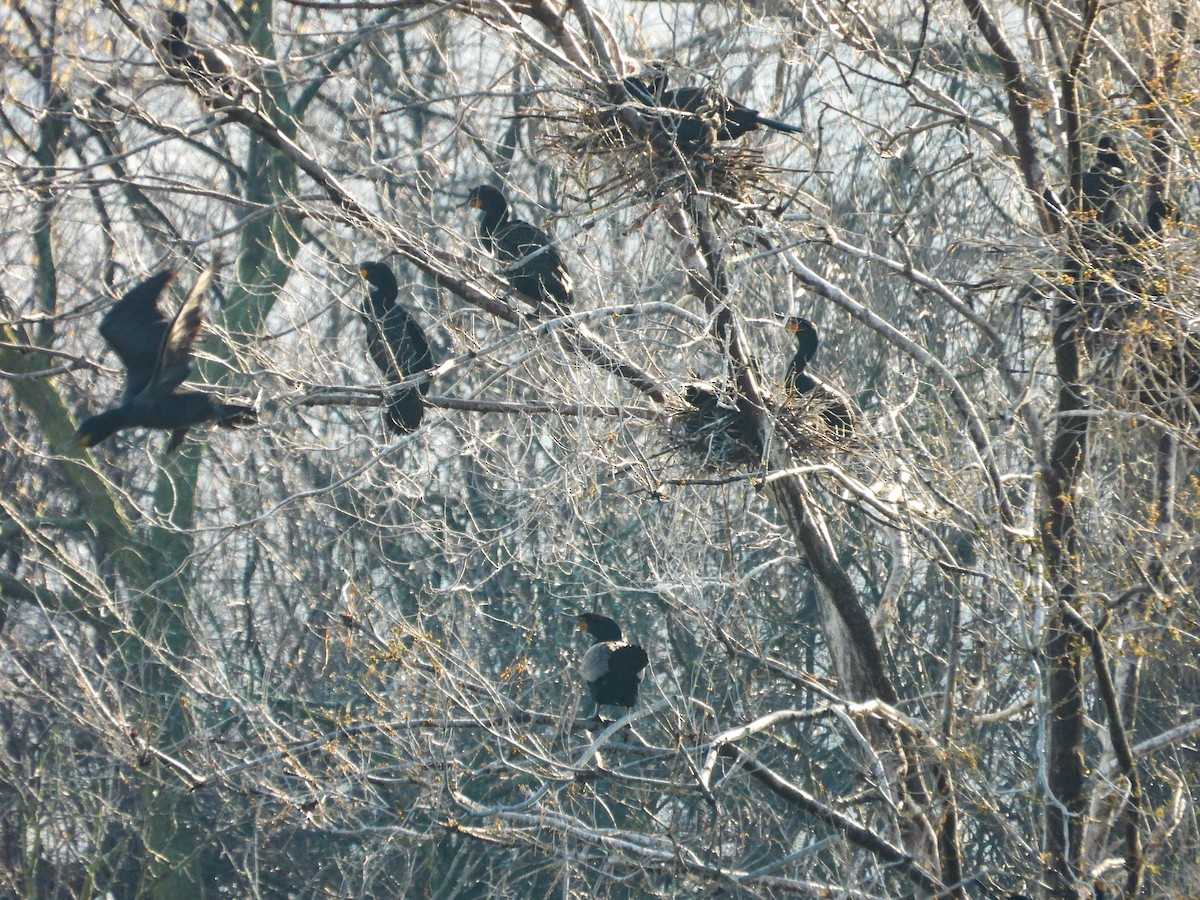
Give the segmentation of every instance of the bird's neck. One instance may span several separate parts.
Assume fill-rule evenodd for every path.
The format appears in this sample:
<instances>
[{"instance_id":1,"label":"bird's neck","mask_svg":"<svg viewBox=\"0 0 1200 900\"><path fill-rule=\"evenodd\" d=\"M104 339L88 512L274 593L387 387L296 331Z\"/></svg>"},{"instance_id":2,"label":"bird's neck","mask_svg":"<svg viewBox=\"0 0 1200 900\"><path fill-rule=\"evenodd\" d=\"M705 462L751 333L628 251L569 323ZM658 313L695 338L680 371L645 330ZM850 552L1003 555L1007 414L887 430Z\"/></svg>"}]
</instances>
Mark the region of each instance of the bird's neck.
<instances>
[{"instance_id":1,"label":"bird's neck","mask_svg":"<svg viewBox=\"0 0 1200 900\"><path fill-rule=\"evenodd\" d=\"M369 292L369 304L371 313L377 318L382 318L388 311L394 303L396 299L396 292L372 287Z\"/></svg>"},{"instance_id":2,"label":"bird's neck","mask_svg":"<svg viewBox=\"0 0 1200 900\"><path fill-rule=\"evenodd\" d=\"M162 45L168 54L175 59L185 59L191 55L192 49L186 40L184 36L177 31L172 31L169 36L162 41Z\"/></svg>"},{"instance_id":3,"label":"bird's neck","mask_svg":"<svg viewBox=\"0 0 1200 900\"><path fill-rule=\"evenodd\" d=\"M504 206L485 208L480 221L481 228L484 232L489 234L493 233L503 226L508 220L509 216L509 211L506 205Z\"/></svg>"}]
</instances>

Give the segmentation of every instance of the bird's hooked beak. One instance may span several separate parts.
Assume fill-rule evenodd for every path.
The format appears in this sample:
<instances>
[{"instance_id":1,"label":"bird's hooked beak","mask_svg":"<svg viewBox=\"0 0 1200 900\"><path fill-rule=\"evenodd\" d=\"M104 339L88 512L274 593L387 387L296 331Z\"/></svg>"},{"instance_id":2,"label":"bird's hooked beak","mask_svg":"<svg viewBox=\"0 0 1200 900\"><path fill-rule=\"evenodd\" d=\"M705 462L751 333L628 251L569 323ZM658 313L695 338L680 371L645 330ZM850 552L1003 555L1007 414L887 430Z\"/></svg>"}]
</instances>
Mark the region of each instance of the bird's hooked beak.
<instances>
[{"instance_id":1,"label":"bird's hooked beak","mask_svg":"<svg viewBox=\"0 0 1200 900\"><path fill-rule=\"evenodd\" d=\"M558 610L559 614L576 620L576 627L578 630L587 631L588 627L586 620L580 613L570 610Z\"/></svg>"}]
</instances>

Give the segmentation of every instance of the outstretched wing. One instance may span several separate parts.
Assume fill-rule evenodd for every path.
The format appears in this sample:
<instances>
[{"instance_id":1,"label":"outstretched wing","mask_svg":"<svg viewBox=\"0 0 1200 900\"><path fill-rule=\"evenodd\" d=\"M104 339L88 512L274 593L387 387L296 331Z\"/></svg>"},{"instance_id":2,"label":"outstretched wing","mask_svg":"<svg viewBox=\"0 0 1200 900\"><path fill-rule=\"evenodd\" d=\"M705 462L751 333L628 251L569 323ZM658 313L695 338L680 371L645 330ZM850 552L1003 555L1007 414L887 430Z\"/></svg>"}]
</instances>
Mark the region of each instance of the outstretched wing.
<instances>
[{"instance_id":1,"label":"outstretched wing","mask_svg":"<svg viewBox=\"0 0 1200 900\"><path fill-rule=\"evenodd\" d=\"M141 392L151 380L159 355L159 350L169 329L169 323L158 308L157 302L166 285L174 278L174 271L168 270L156 274L125 293L106 313L99 326L99 333L120 359L126 370L125 397L131 397Z\"/></svg>"},{"instance_id":2,"label":"outstretched wing","mask_svg":"<svg viewBox=\"0 0 1200 900\"><path fill-rule=\"evenodd\" d=\"M191 365L191 350L203 324L201 303L213 276L215 262L200 275L163 337L157 356L155 367L145 388L164 393L174 390L187 376Z\"/></svg>"},{"instance_id":3,"label":"outstretched wing","mask_svg":"<svg viewBox=\"0 0 1200 900\"><path fill-rule=\"evenodd\" d=\"M624 645L614 650L609 658L609 664L610 674L618 674L640 681L640 673L649 663L648 653L639 645Z\"/></svg>"},{"instance_id":4,"label":"outstretched wing","mask_svg":"<svg viewBox=\"0 0 1200 900\"><path fill-rule=\"evenodd\" d=\"M589 689L594 701L598 704L631 707L635 705L641 678L641 672L648 664L648 656L643 647L616 642L607 642L609 651L605 659L605 671L603 675L589 682ZM595 645L593 650L606 645Z\"/></svg>"}]
</instances>

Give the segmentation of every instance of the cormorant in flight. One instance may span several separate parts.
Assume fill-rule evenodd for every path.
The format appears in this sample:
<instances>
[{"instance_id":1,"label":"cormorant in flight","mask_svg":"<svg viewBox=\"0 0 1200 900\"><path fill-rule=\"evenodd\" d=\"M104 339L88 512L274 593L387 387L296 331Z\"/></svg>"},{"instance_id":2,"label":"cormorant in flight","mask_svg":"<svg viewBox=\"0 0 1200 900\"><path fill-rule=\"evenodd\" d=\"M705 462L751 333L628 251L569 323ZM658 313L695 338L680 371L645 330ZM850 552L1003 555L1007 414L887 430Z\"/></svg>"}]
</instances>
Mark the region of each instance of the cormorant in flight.
<instances>
[{"instance_id":1,"label":"cormorant in flight","mask_svg":"<svg viewBox=\"0 0 1200 900\"><path fill-rule=\"evenodd\" d=\"M160 272L127 292L104 316L99 327L100 334L120 358L126 370L125 388L120 405L82 421L73 438L75 445L91 448L121 429L139 427L171 430L167 451L176 448L185 438L189 427L211 421L228 428L253 422L256 417L252 407L215 401L211 395L182 389L181 385L190 372L192 347L202 326L201 300L211 278L211 269L202 274L173 320L168 321L157 306L158 298L175 273L171 271Z\"/></svg>"}]
</instances>

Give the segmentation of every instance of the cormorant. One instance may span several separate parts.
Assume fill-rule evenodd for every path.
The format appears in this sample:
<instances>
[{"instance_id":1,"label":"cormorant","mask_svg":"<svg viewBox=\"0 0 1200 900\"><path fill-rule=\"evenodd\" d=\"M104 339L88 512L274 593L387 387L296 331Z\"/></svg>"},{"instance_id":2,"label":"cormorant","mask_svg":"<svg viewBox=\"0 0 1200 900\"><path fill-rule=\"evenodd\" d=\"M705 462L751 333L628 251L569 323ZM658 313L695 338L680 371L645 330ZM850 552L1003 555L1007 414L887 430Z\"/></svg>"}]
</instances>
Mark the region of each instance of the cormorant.
<instances>
[{"instance_id":1,"label":"cormorant","mask_svg":"<svg viewBox=\"0 0 1200 900\"><path fill-rule=\"evenodd\" d=\"M727 405L715 386L708 382L691 382L684 387L684 399L691 408L677 416L690 449L703 457L709 466L718 465L753 464L761 458L757 437L736 405Z\"/></svg>"},{"instance_id":2,"label":"cormorant","mask_svg":"<svg viewBox=\"0 0 1200 900\"><path fill-rule=\"evenodd\" d=\"M599 715L599 706L610 705L631 708L635 705L642 671L649 663L648 655L642 647L624 642L620 627L613 619L594 613L563 613L575 619L579 630L586 631L594 641L579 663L578 670L586 683L595 706L593 715Z\"/></svg>"},{"instance_id":3,"label":"cormorant","mask_svg":"<svg viewBox=\"0 0 1200 900\"><path fill-rule=\"evenodd\" d=\"M815 326L807 319L797 316L791 316L786 323L786 327L796 335L797 347L795 355L788 365L785 375L785 389L803 394L812 391L817 383L804 372L808 364L814 357L819 345L819 337Z\"/></svg>"},{"instance_id":4,"label":"cormorant","mask_svg":"<svg viewBox=\"0 0 1200 900\"><path fill-rule=\"evenodd\" d=\"M481 239L487 249L505 265L504 275L511 285L535 306L540 314L543 306L558 315L568 312L573 303L572 280L559 253L546 233L527 222L510 217L508 202L501 191L489 185L478 185L471 190L467 201L471 207L482 211L479 224Z\"/></svg>"},{"instance_id":5,"label":"cormorant","mask_svg":"<svg viewBox=\"0 0 1200 900\"><path fill-rule=\"evenodd\" d=\"M1174 219L1176 212L1174 202L1157 196L1147 207L1145 225L1119 223L1113 229L1114 237L1128 248L1132 249L1157 242L1165 225Z\"/></svg>"},{"instance_id":6,"label":"cormorant","mask_svg":"<svg viewBox=\"0 0 1200 900\"><path fill-rule=\"evenodd\" d=\"M1117 197L1128 183L1128 163L1122 155L1115 140L1110 135L1102 135L1098 142L1095 163L1082 175L1083 209L1095 213L1098 223L1111 224L1118 213Z\"/></svg>"},{"instance_id":7,"label":"cormorant","mask_svg":"<svg viewBox=\"0 0 1200 900\"><path fill-rule=\"evenodd\" d=\"M818 332L810 321L802 317L792 316L786 321L786 327L796 335L797 349L785 372L784 387L787 392L802 395L812 393L819 384L804 371L815 355L819 344ZM830 394L820 411L821 418L835 439L843 439L853 432L853 419L846 404Z\"/></svg>"},{"instance_id":8,"label":"cormorant","mask_svg":"<svg viewBox=\"0 0 1200 900\"><path fill-rule=\"evenodd\" d=\"M186 15L179 11L171 11L167 13L168 35L160 42L168 56L184 70L185 74L192 76L225 94L231 94L234 82L234 69L231 59L219 49L196 47L188 41L189 23Z\"/></svg>"},{"instance_id":9,"label":"cormorant","mask_svg":"<svg viewBox=\"0 0 1200 900\"><path fill-rule=\"evenodd\" d=\"M366 346L371 357L388 383L395 383L433 367L434 362L428 341L423 331L408 311L397 302L398 284L391 269L381 261L360 263L359 273L367 282L368 294L362 308L362 316L366 330ZM420 426L424 405L422 398L429 391L429 383L425 382L416 387L390 393L387 397L385 420L387 428L395 434L407 434Z\"/></svg>"},{"instance_id":10,"label":"cormorant","mask_svg":"<svg viewBox=\"0 0 1200 900\"><path fill-rule=\"evenodd\" d=\"M73 438L75 445L90 448L120 430L137 427L171 430L167 451L176 448L185 438L189 427L211 421L228 428L255 421L254 409L245 405L216 402L209 394L185 390L181 386L191 369L191 348L202 326L201 300L211 278L211 270L205 272L196 283L173 320L168 321L157 306L158 298L175 273L168 270L157 274L127 292L104 316L99 327L100 334L121 360L126 369L126 384L120 405L82 421Z\"/></svg>"},{"instance_id":11,"label":"cormorant","mask_svg":"<svg viewBox=\"0 0 1200 900\"><path fill-rule=\"evenodd\" d=\"M1116 141L1109 135L1104 135L1098 140L1096 158L1092 166L1082 174L1082 209L1093 216L1096 223L1106 226L1113 225L1119 213L1118 196L1128 184L1129 164L1120 152ZM1066 203L1053 189L1048 186L1044 189L1042 197L1046 208L1059 227L1066 222L1068 211Z\"/></svg>"},{"instance_id":12,"label":"cormorant","mask_svg":"<svg viewBox=\"0 0 1200 900\"><path fill-rule=\"evenodd\" d=\"M723 141L736 139L749 132L764 127L790 134L803 133L803 128L761 115L758 111L730 98L711 86L668 88L668 74L660 61L647 64L644 75L625 78L622 83L629 95L650 106L676 110L685 115L674 117L662 117L662 128L673 136L679 149L689 152L704 148L714 139Z\"/></svg>"}]
</instances>

